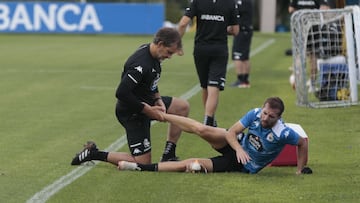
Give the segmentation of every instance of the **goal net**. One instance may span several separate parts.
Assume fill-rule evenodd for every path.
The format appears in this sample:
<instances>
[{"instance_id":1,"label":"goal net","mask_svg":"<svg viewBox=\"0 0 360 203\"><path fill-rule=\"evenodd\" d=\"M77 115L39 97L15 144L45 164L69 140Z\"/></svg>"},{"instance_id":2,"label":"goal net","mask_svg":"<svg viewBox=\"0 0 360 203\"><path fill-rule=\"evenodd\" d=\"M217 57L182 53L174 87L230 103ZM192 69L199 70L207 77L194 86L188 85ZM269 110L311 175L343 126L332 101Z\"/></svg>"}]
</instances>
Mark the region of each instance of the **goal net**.
<instances>
[{"instance_id":1,"label":"goal net","mask_svg":"<svg viewBox=\"0 0 360 203\"><path fill-rule=\"evenodd\" d=\"M326 107L332 107L353 105L358 104L358 83L360 76L359 66L360 62L360 30L359 26L360 18L360 10L358 6L353 6L342 9L320 10L299 10L294 13L291 18L292 45L293 55L293 66L295 78L295 85L297 100L297 105L317 108Z\"/></svg>"}]
</instances>

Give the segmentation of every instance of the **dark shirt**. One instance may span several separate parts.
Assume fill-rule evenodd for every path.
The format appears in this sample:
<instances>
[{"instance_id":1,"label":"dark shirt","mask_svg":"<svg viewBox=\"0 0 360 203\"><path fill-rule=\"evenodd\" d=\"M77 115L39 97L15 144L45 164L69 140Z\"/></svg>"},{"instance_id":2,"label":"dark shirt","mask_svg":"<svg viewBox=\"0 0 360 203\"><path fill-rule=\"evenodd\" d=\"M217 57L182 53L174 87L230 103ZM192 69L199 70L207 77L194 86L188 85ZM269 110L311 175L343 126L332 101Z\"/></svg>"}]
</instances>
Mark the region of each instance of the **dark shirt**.
<instances>
[{"instance_id":1,"label":"dark shirt","mask_svg":"<svg viewBox=\"0 0 360 203\"><path fill-rule=\"evenodd\" d=\"M252 23L253 15L253 0L237 0L238 9L240 17L240 24L239 22L240 27L240 31L248 30L252 30L253 28L253 21Z\"/></svg>"},{"instance_id":2,"label":"dark shirt","mask_svg":"<svg viewBox=\"0 0 360 203\"><path fill-rule=\"evenodd\" d=\"M234 0L193 0L187 8L184 15L191 18L196 17L196 27L197 27L195 39L195 45L207 45L218 44L227 45L227 26L239 24L238 23L239 18L236 4Z\"/></svg>"},{"instance_id":3,"label":"dark shirt","mask_svg":"<svg viewBox=\"0 0 360 203\"><path fill-rule=\"evenodd\" d=\"M161 65L159 60L152 57L150 50L150 44L146 44L139 47L128 59L124 65L124 69L121 77L121 81L116 91L116 97L118 100L118 108L121 112L140 113L145 106L140 102L144 102L150 105L154 105L154 94L158 92L158 83L160 78L161 72Z\"/></svg>"}]
</instances>

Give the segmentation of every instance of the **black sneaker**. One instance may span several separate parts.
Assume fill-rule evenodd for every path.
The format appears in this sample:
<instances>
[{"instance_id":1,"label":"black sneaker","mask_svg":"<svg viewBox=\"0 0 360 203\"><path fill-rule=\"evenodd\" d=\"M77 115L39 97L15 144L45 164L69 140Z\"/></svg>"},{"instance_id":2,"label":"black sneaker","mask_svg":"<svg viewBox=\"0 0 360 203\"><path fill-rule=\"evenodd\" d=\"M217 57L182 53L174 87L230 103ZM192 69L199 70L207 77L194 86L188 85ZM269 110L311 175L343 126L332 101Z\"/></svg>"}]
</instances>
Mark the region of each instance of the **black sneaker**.
<instances>
[{"instance_id":1,"label":"black sneaker","mask_svg":"<svg viewBox=\"0 0 360 203\"><path fill-rule=\"evenodd\" d=\"M236 87L241 88L250 88L250 83L248 82L243 82L241 83Z\"/></svg>"},{"instance_id":2,"label":"black sneaker","mask_svg":"<svg viewBox=\"0 0 360 203\"><path fill-rule=\"evenodd\" d=\"M241 81L237 80L229 86L234 87L238 87L241 83Z\"/></svg>"},{"instance_id":3,"label":"black sneaker","mask_svg":"<svg viewBox=\"0 0 360 203\"><path fill-rule=\"evenodd\" d=\"M75 157L73 159L71 163L71 165L79 165L81 164L92 160L92 156L96 151L97 153L98 149L95 143L96 142L91 141L87 141L87 142L88 143L84 144L84 148L81 152L77 153Z\"/></svg>"},{"instance_id":4,"label":"black sneaker","mask_svg":"<svg viewBox=\"0 0 360 203\"><path fill-rule=\"evenodd\" d=\"M288 56L292 56L292 49L289 49L285 50L285 55Z\"/></svg>"},{"instance_id":5,"label":"black sneaker","mask_svg":"<svg viewBox=\"0 0 360 203\"><path fill-rule=\"evenodd\" d=\"M176 157L167 158L161 157L161 158L160 162L175 161L180 161L179 157L175 156Z\"/></svg>"},{"instance_id":6,"label":"black sneaker","mask_svg":"<svg viewBox=\"0 0 360 203\"><path fill-rule=\"evenodd\" d=\"M244 88L250 88L250 83L247 81L240 81L238 80L236 81L230 85L231 87Z\"/></svg>"}]
</instances>

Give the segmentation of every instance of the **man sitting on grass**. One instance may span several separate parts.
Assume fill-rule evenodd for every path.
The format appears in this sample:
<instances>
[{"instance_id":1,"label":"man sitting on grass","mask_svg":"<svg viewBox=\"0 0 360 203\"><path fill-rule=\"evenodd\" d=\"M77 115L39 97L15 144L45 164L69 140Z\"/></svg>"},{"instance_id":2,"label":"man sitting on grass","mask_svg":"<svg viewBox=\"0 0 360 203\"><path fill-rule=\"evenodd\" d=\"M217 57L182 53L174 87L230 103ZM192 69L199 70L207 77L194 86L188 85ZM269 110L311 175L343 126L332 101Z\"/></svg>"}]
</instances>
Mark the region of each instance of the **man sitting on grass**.
<instances>
[{"instance_id":1,"label":"man sitting on grass","mask_svg":"<svg viewBox=\"0 0 360 203\"><path fill-rule=\"evenodd\" d=\"M217 151L222 155L211 158L193 158L181 161L177 161L163 162L151 164L142 164L125 161L118 161L118 170L158 171L179 172L194 172L198 171L209 172L231 172L256 173L265 167L277 157L286 144L298 145L297 160L297 169L296 174L309 174L313 172L309 167L305 167L308 153L308 145L305 139L300 136L293 130L285 125L281 118L284 109L284 105L281 99L276 96L266 99L262 108L256 108L251 110L245 115L229 129L220 128L204 125L190 118L167 114L163 113L163 120L176 125L186 132L195 133L208 142ZM244 129L248 129L248 133L244 134Z\"/></svg>"}]
</instances>

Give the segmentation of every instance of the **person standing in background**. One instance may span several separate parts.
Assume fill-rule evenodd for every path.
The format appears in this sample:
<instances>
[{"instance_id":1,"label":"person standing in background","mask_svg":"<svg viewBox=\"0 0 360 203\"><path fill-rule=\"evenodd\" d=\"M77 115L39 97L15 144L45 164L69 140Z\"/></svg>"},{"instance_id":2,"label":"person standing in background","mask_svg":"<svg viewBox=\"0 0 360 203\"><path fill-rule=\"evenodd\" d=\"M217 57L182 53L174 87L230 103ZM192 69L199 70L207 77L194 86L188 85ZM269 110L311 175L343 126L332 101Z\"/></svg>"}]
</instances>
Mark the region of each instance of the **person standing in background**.
<instances>
[{"instance_id":1,"label":"person standing in background","mask_svg":"<svg viewBox=\"0 0 360 203\"><path fill-rule=\"evenodd\" d=\"M333 3L332 1L328 0L290 0L289 3L288 11L291 16L295 11L303 9L329 9L330 7L329 3ZM290 48L285 51L285 55L290 56L292 56L292 49Z\"/></svg>"},{"instance_id":2,"label":"person standing in background","mask_svg":"<svg viewBox=\"0 0 360 203\"><path fill-rule=\"evenodd\" d=\"M319 48L316 46L318 43L311 44L314 42L319 41L319 35L315 33L319 33L319 27L318 25L314 25L310 28L309 33L314 33L308 35L307 49L307 53L309 60L310 65L311 77L308 83L309 85L309 92L314 92L316 91L315 84L317 69L317 59L316 52ZM305 9L314 9L325 10L330 9L329 2L331 1L327 0L290 0L289 6L288 9L289 14L292 15L295 11ZM291 49L287 51L286 52L287 55L292 55L292 49Z\"/></svg>"},{"instance_id":3,"label":"person standing in background","mask_svg":"<svg viewBox=\"0 0 360 203\"><path fill-rule=\"evenodd\" d=\"M194 41L194 49L193 54L196 68L202 91L202 99L204 107L205 107L204 124L212 126L217 126L215 115L218 104L219 96L220 91L224 90L228 59L228 34L237 35L239 31L238 23L239 19L236 2L233 0L192 0L186 9L185 13L178 23L178 31L182 37L185 33L186 29L194 17L196 17L196 33Z\"/></svg>"},{"instance_id":4,"label":"person standing in background","mask_svg":"<svg viewBox=\"0 0 360 203\"><path fill-rule=\"evenodd\" d=\"M291 14L297 10L304 9L318 9L323 10L330 9L329 2L329 0L294 0L290 0L290 2L288 10L290 14Z\"/></svg>"},{"instance_id":5,"label":"person standing in background","mask_svg":"<svg viewBox=\"0 0 360 203\"><path fill-rule=\"evenodd\" d=\"M252 20L253 10L253 4L252 0L237 0L237 3L240 16L240 22L239 27L240 29L239 34L235 36L233 40L232 53L232 59L234 63L235 71L237 75L237 80L230 86L241 88L249 88L250 86L249 78L250 70L250 64L249 57L252 37L253 35L253 24Z\"/></svg>"}]
</instances>

